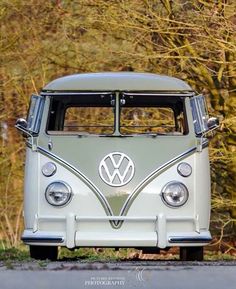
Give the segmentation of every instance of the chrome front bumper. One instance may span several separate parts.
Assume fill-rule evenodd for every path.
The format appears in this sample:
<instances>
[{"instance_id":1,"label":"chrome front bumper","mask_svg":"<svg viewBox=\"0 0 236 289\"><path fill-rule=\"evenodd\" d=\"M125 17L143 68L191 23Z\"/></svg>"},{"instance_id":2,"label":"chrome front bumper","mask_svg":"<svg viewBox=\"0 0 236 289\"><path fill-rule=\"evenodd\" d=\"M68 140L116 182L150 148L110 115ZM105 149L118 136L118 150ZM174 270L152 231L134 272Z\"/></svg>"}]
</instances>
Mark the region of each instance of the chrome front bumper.
<instances>
[{"instance_id":1,"label":"chrome front bumper","mask_svg":"<svg viewBox=\"0 0 236 289\"><path fill-rule=\"evenodd\" d=\"M42 216L36 215L33 229L25 230L22 236L22 241L27 244L31 245L46 245L48 244L60 246L65 246L69 248L80 247L155 247L164 248L172 246L203 246L207 244L212 240L210 232L206 230L203 231L199 229L198 217L184 216L179 217L167 216L160 214L154 217L150 216L135 217L133 216L104 216L100 217L82 216L77 216L71 213L66 216ZM149 232L143 232L139 231L135 232L125 232L118 229L116 231L106 232L90 232L92 231L81 232L77 229L77 223L84 222L94 222L114 221L141 222L153 222L153 231ZM179 222L193 222L194 226L194 231L190 232L167 232L167 223L170 221ZM55 222L65 222L66 226L66 231L64 232L40 231L40 222Z\"/></svg>"},{"instance_id":2,"label":"chrome front bumper","mask_svg":"<svg viewBox=\"0 0 236 289\"><path fill-rule=\"evenodd\" d=\"M64 237L62 236L55 235L51 235L48 233L47 232L43 233L42 232L38 233L32 233L28 231L25 231L22 236L21 239L24 243L30 244L34 243L47 244L60 244L64 243Z\"/></svg>"},{"instance_id":3,"label":"chrome front bumper","mask_svg":"<svg viewBox=\"0 0 236 289\"><path fill-rule=\"evenodd\" d=\"M168 238L168 242L171 244L181 243L182 244L202 243L206 243L207 244L212 241L212 237L210 236L178 236L172 236Z\"/></svg>"}]
</instances>

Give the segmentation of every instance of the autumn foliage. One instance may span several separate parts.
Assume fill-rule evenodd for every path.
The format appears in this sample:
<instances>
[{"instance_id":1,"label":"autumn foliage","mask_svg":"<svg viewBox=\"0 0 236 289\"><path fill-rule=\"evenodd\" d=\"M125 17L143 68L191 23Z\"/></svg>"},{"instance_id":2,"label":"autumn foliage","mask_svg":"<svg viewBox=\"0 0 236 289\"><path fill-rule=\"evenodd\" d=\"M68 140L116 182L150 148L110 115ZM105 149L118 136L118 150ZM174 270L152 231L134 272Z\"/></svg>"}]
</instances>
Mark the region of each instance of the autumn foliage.
<instances>
[{"instance_id":1,"label":"autumn foliage","mask_svg":"<svg viewBox=\"0 0 236 289\"><path fill-rule=\"evenodd\" d=\"M207 98L210 114L220 118L221 125L216 135L211 141L210 151L212 171L212 231L217 238L235 238L236 206L236 155L235 151L236 137L236 36L236 18L235 14L236 4L235 0L194 0L190 1L182 0L173 1L169 0L156 1L152 0L83 0L79 1L63 0L52 1L32 0L27 1L13 0L2 0L0 4L1 30L1 80L2 88L0 102L0 124L1 128L0 169L1 174L0 191L0 239L7 240L9 244L15 245L19 243L22 226L22 200L23 180L24 140L14 129L15 120L19 117L26 116L30 94L39 92L44 85L57 77L74 73L105 71L141 71L158 73L177 77L186 81L198 92L203 92Z\"/></svg>"}]
</instances>

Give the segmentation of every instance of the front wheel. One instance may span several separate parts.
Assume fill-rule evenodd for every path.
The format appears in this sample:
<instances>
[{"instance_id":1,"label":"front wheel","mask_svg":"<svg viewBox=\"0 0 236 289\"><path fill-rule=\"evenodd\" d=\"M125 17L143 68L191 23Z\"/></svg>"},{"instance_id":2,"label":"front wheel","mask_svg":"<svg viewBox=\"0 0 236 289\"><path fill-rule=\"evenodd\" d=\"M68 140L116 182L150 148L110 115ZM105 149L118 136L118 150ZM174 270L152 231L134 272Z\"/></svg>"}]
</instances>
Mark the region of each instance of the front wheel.
<instances>
[{"instance_id":1,"label":"front wheel","mask_svg":"<svg viewBox=\"0 0 236 289\"><path fill-rule=\"evenodd\" d=\"M202 261L204 256L203 247L180 247L180 260L183 261Z\"/></svg>"},{"instance_id":2,"label":"front wheel","mask_svg":"<svg viewBox=\"0 0 236 289\"><path fill-rule=\"evenodd\" d=\"M58 247L56 246L43 246L31 245L29 246L30 250L30 257L35 259L38 260L44 260L48 259L53 261L57 260L58 252Z\"/></svg>"}]
</instances>

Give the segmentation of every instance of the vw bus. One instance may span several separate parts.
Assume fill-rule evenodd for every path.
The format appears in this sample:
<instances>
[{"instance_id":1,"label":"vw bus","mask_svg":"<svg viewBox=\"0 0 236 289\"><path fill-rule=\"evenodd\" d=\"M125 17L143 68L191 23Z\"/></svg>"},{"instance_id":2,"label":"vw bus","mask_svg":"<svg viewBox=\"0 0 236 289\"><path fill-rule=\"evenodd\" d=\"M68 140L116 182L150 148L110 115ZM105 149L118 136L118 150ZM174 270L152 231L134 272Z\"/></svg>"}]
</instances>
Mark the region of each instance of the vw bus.
<instances>
[{"instance_id":1,"label":"vw bus","mask_svg":"<svg viewBox=\"0 0 236 289\"><path fill-rule=\"evenodd\" d=\"M23 243L29 245L31 258L56 260L58 253L58 247L63 246L70 249L88 247L137 248L146 253L155 252L175 246L180 247L180 260L203 260L203 247L212 240L209 230L210 210L210 175L207 132L216 128L218 124L216 118L209 118L203 96L198 94L186 83L176 78L147 73L118 72L116 73L92 73L71 75L54 80L45 86L39 95L32 95L27 119L17 119L16 126L26 137L26 153L24 191L24 217L25 229L22 236Z\"/></svg>"}]
</instances>

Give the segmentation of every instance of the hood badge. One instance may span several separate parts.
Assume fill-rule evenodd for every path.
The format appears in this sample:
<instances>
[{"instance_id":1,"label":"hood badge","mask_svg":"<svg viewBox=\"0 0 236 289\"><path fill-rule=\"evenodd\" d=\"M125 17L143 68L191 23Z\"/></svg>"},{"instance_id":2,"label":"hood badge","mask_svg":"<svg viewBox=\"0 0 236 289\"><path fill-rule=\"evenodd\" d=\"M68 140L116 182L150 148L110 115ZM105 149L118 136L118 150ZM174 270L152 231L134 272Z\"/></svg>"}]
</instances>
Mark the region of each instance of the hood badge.
<instances>
[{"instance_id":1,"label":"hood badge","mask_svg":"<svg viewBox=\"0 0 236 289\"><path fill-rule=\"evenodd\" d=\"M133 161L125 154L120 152L114 152L106 155L101 161L99 165L99 174L102 180L107 184L114 187L120 187L125 185L130 182L134 175L135 169Z\"/></svg>"}]
</instances>

